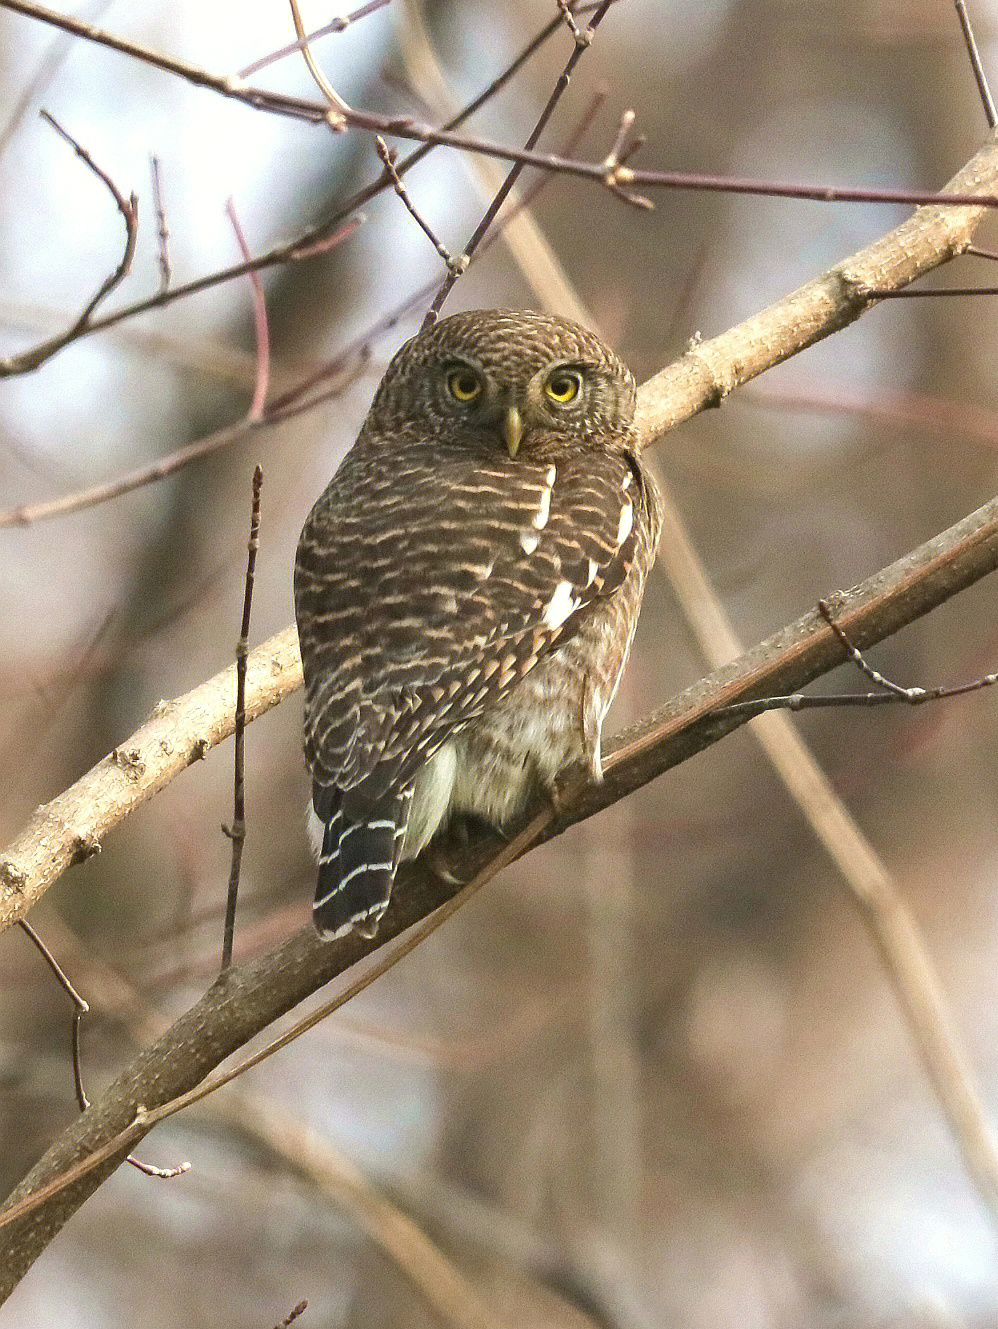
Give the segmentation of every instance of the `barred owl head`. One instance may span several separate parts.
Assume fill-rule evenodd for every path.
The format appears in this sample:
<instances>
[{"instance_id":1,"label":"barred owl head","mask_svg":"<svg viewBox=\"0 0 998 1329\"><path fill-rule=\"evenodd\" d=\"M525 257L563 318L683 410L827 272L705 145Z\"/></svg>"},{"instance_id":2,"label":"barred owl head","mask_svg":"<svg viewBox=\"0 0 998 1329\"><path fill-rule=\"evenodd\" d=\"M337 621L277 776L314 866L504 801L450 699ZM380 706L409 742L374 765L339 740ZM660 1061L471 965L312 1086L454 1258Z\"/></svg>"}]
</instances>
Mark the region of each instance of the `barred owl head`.
<instances>
[{"instance_id":1,"label":"barred owl head","mask_svg":"<svg viewBox=\"0 0 998 1329\"><path fill-rule=\"evenodd\" d=\"M403 345L389 365L373 402L364 432L397 438L403 433L438 445L464 447L487 454L496 449L535 460L592 447L622 446L630 438L636 395L634 377L617 356L593 333L569 320L525 311L475 310L448 316Z\"/></svg>"}]
</instances>

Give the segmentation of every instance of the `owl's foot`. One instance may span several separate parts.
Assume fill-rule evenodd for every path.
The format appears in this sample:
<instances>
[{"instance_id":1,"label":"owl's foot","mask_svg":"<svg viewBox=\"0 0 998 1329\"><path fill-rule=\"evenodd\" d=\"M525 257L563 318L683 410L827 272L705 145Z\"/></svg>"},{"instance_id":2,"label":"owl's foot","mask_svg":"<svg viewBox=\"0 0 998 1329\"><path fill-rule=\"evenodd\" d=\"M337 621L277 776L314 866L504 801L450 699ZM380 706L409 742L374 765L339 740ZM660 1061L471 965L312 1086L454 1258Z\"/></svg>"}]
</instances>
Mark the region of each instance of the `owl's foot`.
<instances>
[{"instance_id":1,"label":"owl's foot","mask_svg":"<svg viewBox=\"0 0 998 1329\"><path fill-rule=\"evenodd\" d=\"M443 851L439 848L430 848L426 852L427 865L434 876L446 884L456 888L466 885L468 880L458 876L452 871Z\"/></svg>"},{"instance_id":2,"label":"owl's foot","mask_svg":"<svg viewBox=\"0 0 998 1329\"><path fill-rule=\"evenodd\" d=\"M494 836L499 843L506 843L509 838L502 830L490 822L471 814L461 813L452 819L444 832L436 837L424 854L431 871L449 885L463 886L474 878L475 872L470 867L463 874L454 869L465 864L474 839L480 839L483 833L487 836Z\"/></svg>"},{"instance_id":3,"label":"owl's foot","mask_svg":"<svg viewBox=\"0 0 998 1329\"><path fill-rule=\"evenodd\" d=\"M565 768L543 787L553 812L555 820L560 820L568 812L582 790L594 783L602 780L602 771L595 775L593 769L588 763L584 764L579 763Z\"/></svg>"}]
</instances>

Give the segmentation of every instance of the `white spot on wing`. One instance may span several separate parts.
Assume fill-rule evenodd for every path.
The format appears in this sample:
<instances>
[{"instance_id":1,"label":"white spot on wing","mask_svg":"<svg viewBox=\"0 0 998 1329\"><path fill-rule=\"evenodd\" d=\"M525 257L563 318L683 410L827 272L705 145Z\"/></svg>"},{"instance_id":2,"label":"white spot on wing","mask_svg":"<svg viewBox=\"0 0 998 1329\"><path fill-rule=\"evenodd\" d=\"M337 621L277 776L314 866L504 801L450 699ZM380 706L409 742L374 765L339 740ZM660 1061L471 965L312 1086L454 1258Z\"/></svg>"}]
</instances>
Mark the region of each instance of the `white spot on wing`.
<instances>
[{"instance_id":1,"label":"white spot on wing","mask_svg":"<svg viewBox=\"0 0 998 1329\"><path fill-rule=\"evenodd\" d=\"M556 479L557 471L556 465L552 464L548 469L546 474L545 483L548 488L553 488Z\"/></svg>"},{"instance_id":2,"label":"white spot on wing","mask_svg":"<svg viewBox=\"0 0 998 1329\"><path fill-rule=\"evenodd\" d=\"M592 559L588 559L588 575L586 585L587 587L591 586L595 579L598 571L598 563Z\"/></svg>"},{"instance_id":3,"label":"white spot on wing","mask_svg":"<svg viewBox=\"0 0 998 1329\"><path fill-rule=\"evenodd\" d=\"M521 546L525 554L530 555L536 550L539 542L539 535L532 532L521 532L519 538Z\"/></svg>"},{"instance_id":4,"label":"white spot on wing","mask_svg":"<svg viewBox=\"0 0 998 1329\"><path fill-rule=\"evenodd\" d=\"M625 475L622 484L622 489L626 491L632 482L633 476L629 470Z\"/></svg>"},{"instance_id":5,"label":"white spot on wing","mask_svg":"<svg viewBox=\"0 0 998 1329\"><path fill-rule=\"evenodd\" d=\"M632 528L633 522L633 507L629 502L624 504L621 510L616 542L618 547L622 544L629 534Z\"/></svg>"},{"instance_id":6,"label":"white spot on wing","mask_svg":"<svg viewBox=\"0 0 998 1329\"><path fill-rule=\"evenodd\" d=\"M558 584L543 613L543 621L548 627L553 629L561 626L577 607L578 601L574 595L572 583L566 580L561 580Z\"/></svg>"},{"instance_id":7,"label":"white spot on wing","mask_svg":"<svg viewBox=\"0 0 998 1329\"><path fill-rule=\"evenodd\" d=\"M538 510L535 514L532 520L533 526L539 530L544 528L548 521L550 513L550 505L552 494L552 489L549 485L541 491L539 501Z\"/></svg>"}]
</instances>

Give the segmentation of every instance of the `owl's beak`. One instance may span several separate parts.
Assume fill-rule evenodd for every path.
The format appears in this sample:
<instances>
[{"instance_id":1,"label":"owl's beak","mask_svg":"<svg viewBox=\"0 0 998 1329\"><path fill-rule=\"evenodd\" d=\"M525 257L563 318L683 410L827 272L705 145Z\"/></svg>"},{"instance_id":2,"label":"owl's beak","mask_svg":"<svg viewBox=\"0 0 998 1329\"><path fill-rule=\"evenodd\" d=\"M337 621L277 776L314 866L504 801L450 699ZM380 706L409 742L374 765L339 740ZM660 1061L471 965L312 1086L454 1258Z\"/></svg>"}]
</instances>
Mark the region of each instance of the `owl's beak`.
<instances>
[{"instance_id":1,"label":"owl's beak","mask_svg":"<svg viewBox=\"0 0 998 1329\"><path fill-rule=\"evenodd\" d=\"M517 406L508 406L501 419L501 432L511 458L515 458L518 452L524 431L523 419Z\"/></svg>"}]
</instances>

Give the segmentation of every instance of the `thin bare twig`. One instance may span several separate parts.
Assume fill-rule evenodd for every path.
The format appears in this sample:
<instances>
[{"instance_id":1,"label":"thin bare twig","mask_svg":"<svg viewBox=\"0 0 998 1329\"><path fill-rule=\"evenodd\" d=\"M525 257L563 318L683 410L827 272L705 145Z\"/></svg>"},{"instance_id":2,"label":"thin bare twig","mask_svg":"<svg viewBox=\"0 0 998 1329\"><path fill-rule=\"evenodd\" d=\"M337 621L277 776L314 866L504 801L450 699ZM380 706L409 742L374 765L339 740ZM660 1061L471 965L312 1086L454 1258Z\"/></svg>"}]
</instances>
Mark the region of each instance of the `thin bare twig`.
<instances>
[{"instance_id":1,"label":"thin bare twig","mask_svg":"<svg viewBox=\"0 0 998 1329\"><path fill-rule=\"evenodd\" d=\"M169 243L170 239L162 188L161 165L159 157L154 154L151 158L151 170L154 204L157 226L158 252L158 261L160 273L160 294L165 293L169 290L172 276L172 268Z\"/></svg>"},{"instance_id":2,"label":"thin bare twig","mask_svg":"<svg viewBox=\"0 0 998 1329\"><path fill-rule=\"evenodd\" d=\"M589 45L592 39L592 33L580 28L576 19L574 12L573 0L556 0L556 4L561 13L564 23L578 46L583 47Z\"/></svg>"},{"instance_id":3,"label":"thin bare twig","mask_svg":"<svg viewBox=\"0 0 998 1329\"><path fill-rule=\"evenodd\" d=\"M234 728L233 818L231 826L221 828L231 841L231 859L223 937L221 972L225 972L231 964L237 900L242 856L246 834L245 809L245 765L246 683L249 633L259 537L263 468L257 464L253 473L251 515L240 634L236 648L236 694Z\"/></svg>"},{"instance_id":4,"label":"thin bare twig","mask_svg":"<svg viewBox=\"0 0 998 1329\"><path fill-rule=\"evenodd\" d=\"M287 1316L278 1324L274 1326L274 1329L290 1329L290 1326L304 1313L308 1306L307 1300L303 1299L294 1306ZM378 0L378 3L384 4L389 0Z\"/></svg>"},{"instance_id":5,"label":"thin bare twig","mask_svg":"<svg viewBox=\"0 0 998 1329\"><path fill-rule=\"evenodd\" d=\"M329 104L329 109L326 117L330 128L339 133L346 129L351 108L335 91L324 75L313 56L301 16L297 0L288 0L298 40L303 58L313 79Z\"/></svg>"},{"instance_id":6,"label":"thin bare twig","mask_svg":"<svg viewBox=\"0 0 998 1329\"><path fill-rule=\"evenodd\" d=\"M35 947L72 1003L75 1017L81 1017L90 1011L88 1003L79 993L49 948L42 940L38 933L26 919L19 919L19 925ZM81 1112L89 1105L79 1082L80 1078L77 1068L74 1064L74 1077L77 1087L77 1096Z\"/></svg>"},{"instance_id":7,"label":"thin bare twig","mask_svg":"<svg viewBox=\"0 0 998 1329\"><path fill-rule=\"evenodd\" d=\"M502 206L523 170L523 162L518 160L513 164L465 246L462 256L454 266L448 264L449 271L431 303L423 322L423 328L429 327L435 322L448 295L493 223ZM530 152L538 141L568 85L576 65L591 43L596 29L615 0L603 0L592 16L585 31L585 39L577 38L573 50L525 144L525 151Z\"/></svg>"},{"instance_id":8,"label":"thin bare twig","mask_svg":"<svg viewBox=\"0 0 998 1329\"><path fill-rule=\"evenodd\" d=\"M106 297L117 287L130 271L138 235L138 199L134 192L126 199L108 173L98 166L88 151L46 110L41 110L39 114L73 149L86 166L104 185L112 197L125 225L125 240L122 256L117 266L103 282L76 320L67 330L27 351L0 361L0 374L24 372L36 368L52 355L91 329L93 314Z\"/></svg>"},{"instance_id":9,"label":"thin bare twig","mask_svg":"<svg viewBox=\"0 0 998 1329\"><path fill-rule=\"evenodd\" d=\"M86 1111L90 1105L83 1081L80 1039L82 1019L90 1010L88 1002L81 996L52 952L34 928L24 919L19 919L18 925L33 944L70 1000L73 1005L71 1039L72 1061L74 1087L80 1112ZM159 1179L170 1179L188 1172L192 1166L186 1161L171 1168L161 1168L145 1162L129 1153L124 1160L145 1175Z\"/></svg>"},{"instance_id":10,"label":"thin bare twig","mask_svg":"<svg viewBox=\"0 0 998 1329\"><path fill-rule=\"evenodd\" d=\"M392 184L393 189L407 210L430 241L450 273L456 278L460 276L469 264L470 258L466 253L455 259L416 208L408 192L395 167L395 157L383 139L379 135L376 139L377 153Z\"/></svg>"},{"instance_id":11,"label":"thin bare twig","mask_svg":"<svg viewBox=\"0 0 998 1329\"><path fill-rule=\"evenodd\" d=\"M937 398L921 393L895 392L880 394L873 401L847 395L831 388L806 386L799 389L753 390L741 395L739 400L753 407L768 410L798 410L851 415L896 427L904 425L956 435L989 448L998 448L998 413L961 401Z\"/></svg>"},{"instance_id":12,"label":"thin bare twig","mask_svg":"<svg viewBox=\"0 0 998 1329\"><path fill-rule=\"evenodd\" d=\"M265 292L259 271L253 270L248 273L253 295L253 307L256 350L256 369L254 390L247 416L248 421L256 423L263 420L270 375L270 341ZM226 211L230 221L241 253L247 262L251 256L247 242L236 212L234 202L231 196L226 203Z\"/></svg>"},{"instance_id":13,"label":"thin bare twig","mask_svg":"<svg viewBox=\"0 0 998 1329\"><path fill-rule=\"evenodd\" d=\"M347 27L374 12L386 6L391 0L371 0L349 15L340 16L296 41L262 57L240 70L236 76L240 79L245 79L266 67L300 51L326 35L343 32Z\"/></svg>"},{"instance_id":14,"label":"thin bare twig","mask_svg":"<svg viewBox=\"0 0 998 1329\"><path fill-rule=\"evenodd\" d=\"M769 712L783 710L795 713L803 710L849 707L862 708L904 703L916 705L931 701L954 698L970 694L998 684L998 672L984 675L965 684L924 690L916 688L850 694L846 693L814 695L799 693L768 697L719 708L718 714L731 714L751 718Z\"/></svg>"},{"instance_id":15,"label":"thin bare twig","mask_svg":"<svg viewBox=\"0 0 998 1329\"><path fill-rule=\"evenodd\" d=\"M950 287L952 288L903 290L904 291L872 289L870 293L871 298L880 299L891 299L968 296L992 296L998 294L998 287Z\"/></svg>"},{"instance_id":16,"label":"thin bare twig","mask_svg":"<svg viewBox=\"0 0 998 1329\"><path fill-rule=\"evenodd\" d=\"M108 481L49 500L22 505L0 512L0 528L11 526L27 526L36 522L91 507L133 491L155 481L166 478L187 465L227 445L271 426L283 417L270 416L257 422L243 419L182 447L152 463L133 469Z\"/></svg>"},{"instance_id":17,"label":"thin bare twig","mask_svg":"<svg viewBox=\"0 0 998 1329\"><path fill-rule=\"evenodd\" d=\"M111 195L124 222L126 234L123 255L117 267L104 281L67 334L67 338L87 325L93 313L99 305L127 275L130 269L137 239L138 219L138 199L134 192L126 199L108 173L98 166L90 154L48 111L43 109L38 113L74 150L76 154L88 168L105 186Z\"/></svg>"},{"instance_id":18,"label":"thin bare twig","mask_svg":"<svg viewBox=\"0 0 998 1329\"><path fill-rule=\"evenodd\" d=\"M964 0L955 0L955 5L975 80L977 84L988 126L992 130L998 129L998 110L992 95Z\"/></svg>"}]
</instances>

